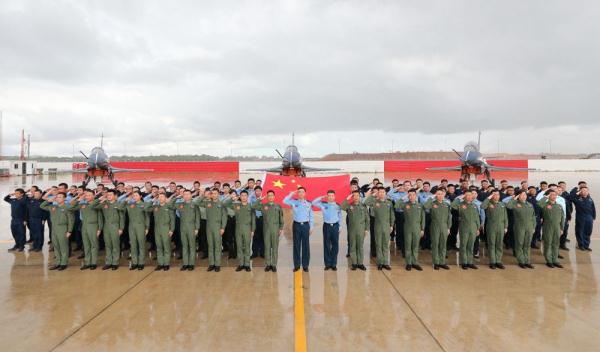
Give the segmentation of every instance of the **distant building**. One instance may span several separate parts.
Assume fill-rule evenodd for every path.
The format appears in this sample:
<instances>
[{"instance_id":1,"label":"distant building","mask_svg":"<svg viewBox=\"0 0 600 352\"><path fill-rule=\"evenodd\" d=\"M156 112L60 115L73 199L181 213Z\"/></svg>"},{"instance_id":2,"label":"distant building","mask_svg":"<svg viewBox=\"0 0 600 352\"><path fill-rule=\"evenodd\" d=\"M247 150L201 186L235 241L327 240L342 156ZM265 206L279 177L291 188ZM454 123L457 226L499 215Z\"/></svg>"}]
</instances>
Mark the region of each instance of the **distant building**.
<instances>
[{"instance_id":1,"label":"distant building","mask_svg":"<svg viewBox=\"0 0 600 352\"><path fill-rule=\"evenodd\" d=\"M31 160L0 160L0 176L18 176L39 174L43 171L37 167L37 161Z\"/></svg>"}]
</instances>

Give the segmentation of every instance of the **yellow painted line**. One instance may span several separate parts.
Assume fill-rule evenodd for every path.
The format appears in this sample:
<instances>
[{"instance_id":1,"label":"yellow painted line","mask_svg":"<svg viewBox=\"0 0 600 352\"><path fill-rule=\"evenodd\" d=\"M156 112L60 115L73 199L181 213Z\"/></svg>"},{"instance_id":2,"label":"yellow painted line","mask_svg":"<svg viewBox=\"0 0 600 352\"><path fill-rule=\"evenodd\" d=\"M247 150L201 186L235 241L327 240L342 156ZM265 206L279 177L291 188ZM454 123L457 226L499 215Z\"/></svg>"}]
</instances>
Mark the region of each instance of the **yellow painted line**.
<instances>
[{"instance_id":1,"label":"yellow painted line","mask_svg":"<svg viewBox=\"0 0 600 352\"><path fill-rule=\"evenodd\" d=\"M307 351L306 340L305 320L304 305L302 275L302 271L299 270L294 273L294 311L295 319L294 323L295 337L295 352L303 352Z\"/></svg>"}]
</instances>

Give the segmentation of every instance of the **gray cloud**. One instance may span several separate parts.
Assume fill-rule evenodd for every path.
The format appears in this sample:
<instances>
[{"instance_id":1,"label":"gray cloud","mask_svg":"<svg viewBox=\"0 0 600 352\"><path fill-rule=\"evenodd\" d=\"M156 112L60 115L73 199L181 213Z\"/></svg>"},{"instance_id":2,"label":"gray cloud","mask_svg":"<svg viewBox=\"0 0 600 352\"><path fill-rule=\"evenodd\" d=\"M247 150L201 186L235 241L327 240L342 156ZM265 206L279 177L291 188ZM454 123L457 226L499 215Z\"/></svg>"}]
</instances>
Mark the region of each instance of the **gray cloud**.
<instances>
[{"instance_id":1,"label":"gray cloud","mask_svg":"<svg viewBox=\"0 0 600 352\"><path fill-rule=\"evenodd\" d=\"M255 139L273 136L280 140L292 131L308 135L328 131L357 135L358 131L383 131L429 135L442 132L449 134L491 129L509 134L516 126L533 128L572 125L597 127L600 64L599 25L600 5L592 1L569 2L553 1L491 1L483 3L470 1L402 3L394 1L250 1L180 2L169 4L156 1L4 1L0 7L0 105L9 120L32 131L41 142L91 143L102 130L119 144L148 146L139 152L176 139L183 143L200 141L197 149L229 149L232 139L240 147L261 148ZM523 143L525 152L539 147L534 143ZM366 141L363 149L378 149ZM50 148L55 153L66 153L63 149ZM424 143L414 149L427 149Z\"/></svg>"}]
</instances>

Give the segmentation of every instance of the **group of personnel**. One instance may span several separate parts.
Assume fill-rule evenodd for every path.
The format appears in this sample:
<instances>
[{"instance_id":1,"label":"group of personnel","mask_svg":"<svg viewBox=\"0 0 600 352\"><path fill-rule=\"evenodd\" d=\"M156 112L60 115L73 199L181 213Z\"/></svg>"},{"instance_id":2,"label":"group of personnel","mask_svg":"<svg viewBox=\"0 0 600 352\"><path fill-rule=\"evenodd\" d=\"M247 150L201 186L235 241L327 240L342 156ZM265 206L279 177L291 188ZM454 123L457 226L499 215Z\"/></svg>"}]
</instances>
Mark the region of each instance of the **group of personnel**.
<instances>
[{"instance_id":1,"label":"group of personnel","mask_svg":"<svg viewBox=\"0 0 600 352\"><path fill-rule=\"evenodd\" d=\"M418 179L414 182L394 180L387 188L377 179L361 187L356 177L350 183L351 194L338 197L333 189L309 202L307 198L304 186L286 195L282 202L292 208L293 270L310 270L310 237L314 230L314 208L320 208L323 218L324 270L337 270L340 231L346 223L348 240L347 255L350 259L351 270L365 270L364 239L370 234L370 253L380 270L390 270L390 243L394 243L404 256L406 270L423 270L419 260L420 250L431 250L433 268L449 270L446 251L458 249L461 269L477 269L473 259L479 257L480 240L485 241L491 269L504 269L503 258L505 248L511 248L520 268L533 269L530 252L541 243L548 268L561 268L559 249L567 250L569 224L575 211L575 231L578 249L591 252L590 239L596 212L586 183L582 181L569 192L565 183L550 184L542 181L538 188L523 181L517 188L503 180L497 189L484 179L478 187L463 181L456 185L444 180L432 187L429 182ZM172 182L165 188L147 182L141 187L120 183L112 190L100 184L93 190L61 183L44 191L33 185L27 192L20 188L4 198L11 206L11 230L16 244L10 251L23 252L28 241L32 252L42 251L46 222L50 230L50 243L55 255L55 264L49 269L62 271L67 268L73 241L77 250L83 249L81 270L96 270L100 250L105 249L104 270L118 270L123 251L129 251L130 270L143 270L150 252L156 253L156 270L169 271L173 253L181 260L181 271L194 271L198 251L208 262L208 271L220 272L223 251L240 262L235 271L251 271L251 259L261 256L265 261L265 271L277 272L279 239L284 229L283 209L276 201L276 194L271 189L263 195L261 181L250 178L244 186L239 180L232 184L216 182L211 187L203 187L196 181L190 189ZM26 242L26 228L31 238Z\"/></svg>"}]
</instances>

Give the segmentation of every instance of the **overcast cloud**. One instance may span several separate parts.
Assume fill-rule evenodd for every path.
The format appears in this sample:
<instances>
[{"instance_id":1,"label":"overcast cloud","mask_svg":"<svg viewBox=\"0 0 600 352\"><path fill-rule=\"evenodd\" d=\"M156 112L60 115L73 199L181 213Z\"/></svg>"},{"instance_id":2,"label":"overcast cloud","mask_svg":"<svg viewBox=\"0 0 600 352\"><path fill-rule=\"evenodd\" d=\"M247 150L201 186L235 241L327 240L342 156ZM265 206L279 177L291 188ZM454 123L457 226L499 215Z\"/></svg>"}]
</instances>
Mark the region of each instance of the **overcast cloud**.
<instances>
[{"instance_id":1,"label":"overcast cloud","mask_svg":"<svg viewBox=\"0 0 600 352\"><path fill-rule=\"evenodd\" d=\"M72 148L89 150L105 132L108 154L207 153L217 155L272 155L272 149L287 144L294 130L302 153L313 157L333 152L408 150L433 150L459 148L466 140L476 138L477 129L484 130L483 150L489 152L549 152L551 139L553 152L600 152L599 84L600 74L600 3L593 1L207 1L4 1L0 2L0 108L4 113L4 154L17 154L19 129L24 128L32 137L32 154L72 155Z\"/></svg>"}]
</instances>

